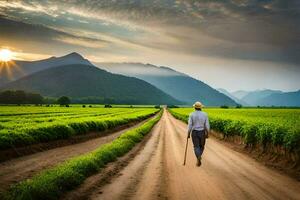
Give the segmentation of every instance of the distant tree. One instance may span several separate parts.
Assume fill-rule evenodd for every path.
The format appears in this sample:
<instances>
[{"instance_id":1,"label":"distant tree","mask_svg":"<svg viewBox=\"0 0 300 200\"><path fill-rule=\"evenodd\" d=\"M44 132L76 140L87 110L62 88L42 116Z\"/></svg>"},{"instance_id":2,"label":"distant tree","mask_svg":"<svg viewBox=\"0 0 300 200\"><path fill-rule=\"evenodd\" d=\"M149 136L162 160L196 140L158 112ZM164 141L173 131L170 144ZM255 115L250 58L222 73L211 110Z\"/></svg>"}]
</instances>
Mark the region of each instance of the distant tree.
<instances>
[{"instance_id":1,"label":"distant tree","mask_svg":"<svg viewBox=\"0 0 300 200\"><path fill-rule=\"evenodd\" d=\"M83 105L81 106L84 108L87 106Z\"/></svg>"},{"instance_id":2,"label":"distant tree","mask_svg":"<svg viewBox=\"0 0 300 200\"><path fill-rule=\"evenodd\" d=\"M50 105L51 104L55 104L57 101L57 99L53 97L48 97L44 98L44 101L45 103Z\"/></svg>"},{"instance_id":3,"label":"distant tree","mask_svg":"<svg viewBox=\"0 0 300 200\"><path fill-rule=\"evenodd\" d=\"M24 91L20 90L15 91L9 90L1 92L0 93L0 103L5 104L43 104L44 102L44 98L39 94L32 93L28 93Z\"/></svg>"},{"instance_id":4,"label":"distant tree","mask_svg":"<svg viewBox=\"0 0 300 200\"><path fill-rule=\"evenodd\" d=\"M221 108L228 109L230 107L226 105L222 105L222 106L219 107Z\"/></svg>"},{"instance_id":5,"label":"distant tree","mask_svg":"<svg viewBox=\"0 0 300 200\"><path fill-rule=\"evenodd\" d=\"M156 109L160 108L160 105L155 105L154 108L158 108Z\"/></svg>"},{"instance_id":6,"label":"distant tree","mask_svg":"<svg viewBox=\"0 0 300 200\"><path fill-rule=\"evenodd\" d=\"M65 96L61 96L63 97L60 97L57 101L58 104L62 106L68 106L71 102L69 98L70 97Z\"/></svg>"},{"instance_id":7,"label":"distant tree","mask_svg":"<svg viewBox=\"0 0 300 200\"><path fill-rule=\"evenodd\" d=\"M242 108L242 105L241 104L237 104L236 107L237 108Z\"/></svg>"},{"instance_id":8,"label":"distant tree","mask_svg":"<svg viewBox=\"0 0 300 200\"><path fill-rule=\"evenodd\" d=\"M167 108L180 108L178 106L174 105L167 105Z\"/></svg>"},{"instance_id":9,"label":"distant tree","mask_svg":"<svg viewBox=\"0 0 300 200\"><path fill-rule=\"evenodd\" d=\"M14 101L20 103L26 103L27 97L25 91L19 90L13 92Z\"/></svg>"},{"instance_id":10,"label":"distant tree","mask_svg":"<svg viewBox=\"0 0 300 200\"><path fill-rule=\"evenodd\" d=\"M105 107L106 108L110 108L113 107L109 104L105 104L104 108Z\"/></svg>"},{"instance_id":11,"label":"distant tree","mask_svg":"<svg viewBox=\"0 0 300 200\"><path fill-rule=\"evenodd\" d=\"M90 109L92 106L93 105L89 105Z\"/></svg>"},{"instance_id":12,"label":"distant tree","mask_svg":"<svg viewBox=\"0 0 300 200\"><path fill-rule=\"evenodd\" d=\"M27 101L33 104L42 104L44 102L44 98L39 94L28 93L27 96L28 101L27 99Z\"/></svg>"}]
</instances>

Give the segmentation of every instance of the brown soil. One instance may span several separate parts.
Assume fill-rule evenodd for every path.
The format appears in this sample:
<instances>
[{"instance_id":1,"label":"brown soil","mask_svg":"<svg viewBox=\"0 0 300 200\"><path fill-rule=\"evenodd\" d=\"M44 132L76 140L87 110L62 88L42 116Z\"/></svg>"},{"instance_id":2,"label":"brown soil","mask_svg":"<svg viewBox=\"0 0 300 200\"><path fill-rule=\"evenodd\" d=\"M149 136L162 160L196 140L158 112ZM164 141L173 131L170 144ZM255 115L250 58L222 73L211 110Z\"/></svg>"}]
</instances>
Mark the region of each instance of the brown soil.
<instances>
[{"instance_id":1,"label":"brown soil","mask_svg":"<svg viewBox=\"0 0 300 200\"><path fill-rule=\"evenodd\" d=\"M236 151L220 142L212 137L207 140L206 147L203 157L201 167L195 167L195 158L191 141L189 140L187 159L187 164L183 167L183 159L186 137L186 124L173 118L168 112L165 112L161 120L152 131L146 144L142 143L134 150L114 163L109 164L108 167L98 174L87 179L78 189L67 194L64 198L77 199L150 199L222 199L299 199L300 195L300 182L284 175L275 170L269 168L242 153Z\"/></svg>"},{"instance_id":2,"label":"brown soil","mask_svg":"<svg viewBox=\"0 0 300 200\"><path fill-rule=\"evenodd\" d=\"M253 147L248 147L243 143L243 139L239 136L235 136L229 137L224 138L222 133L216 132L212 132L213 136L220 139L219 142L226 146L235 150L236 151L244 153L248 155L267 166L273 168L282 173L284 173L295 179L300 180L300 166L299 155L294 155L294 153L290 153L285 151L280 148L271 147L263 149L260 145Z\"/></svg>"},{"instance_id":3,"label":"brown soil","mask_svg":"<svg viewBox=\"0 0 300 200\"><path fill-rule=\"evenodd\" d=\"M90 139L90 140L84 142L66 146L60 147L46 151L44 151L29 155L10 160L0 163L0 192L7 190L11 185L27 178L29 178L36 174L42 170L49 168L58 164L66 160L71 158L94 150L103 144L110 142L115 139L119 136L124 132L135 127L139 126L147 120L143 121L135 124L130 127L126 126L118 127L119 131L112 133L112 130L105 133L92 133L89 135L93 135L97 134L98 138L86 137ZM101 137L98 136L101 135Z\"/></svg>"}]
</instances>

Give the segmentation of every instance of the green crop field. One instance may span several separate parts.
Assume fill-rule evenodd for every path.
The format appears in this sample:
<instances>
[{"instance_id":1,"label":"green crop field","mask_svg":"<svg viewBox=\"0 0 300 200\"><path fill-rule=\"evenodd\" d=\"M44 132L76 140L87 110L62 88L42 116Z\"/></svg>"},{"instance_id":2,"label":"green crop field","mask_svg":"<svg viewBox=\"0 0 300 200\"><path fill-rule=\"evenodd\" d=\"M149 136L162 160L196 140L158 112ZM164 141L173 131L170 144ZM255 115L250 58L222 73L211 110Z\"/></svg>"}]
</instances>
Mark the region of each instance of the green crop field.
<instances>
[{"instance_id":1,"label":"green crop field","mask_svg":"<svg viewBox=\"0 0 300 200\"><path fill-rule=\"evenodd\" d=\"M109 162L116 160L116 158L122 156L131 149L134 145L142 140L144 136L148 134L154 125L158 122L162 115L162 111L156 116L148 120L140 126L127 131L118 138L111 142L104 145L89 153L68 160L52 168L43 171L30 179L25 180L13 186L8 192L3 195L2 199L57 199L66 191L74 188L83 182L88 177L98 172ZM153 109L152 109L152 113L158 111Z\"/></svg>"},{"instance_id":2,"label":"green crop field","mask_svg":"<svg viewBox=\"0 0 300 200\"><path fill-rule=\"evenodd\" d=\"M208 113L212 129L222 132L225 136L235 135L239 135L243 137L246 144L253 145L258 143L264 146L268 144L278 145L282 146L291 151L299 151L300 147L300 109L224 109L208 108L203 111ZM187 122L188 115L194 110L191 108L175 108L170 110L175 117Z\"/></svg>"},{"instance_id":3,"label":"green crop field","mask_svg":"<svg viewBox=\"0 0 300 200\"><path fill-rule=\"evenodd\" d=\"M148 108L110 108L88 107L84 108L80 107L45 107L23 106L0 106L0 149L6 149L20 146L24 146L41 142L47 142L53 140L69 138L73 135L86 133L92 131L103 131L117 126L126 124L130 122L144 119L156 113L160 109Z\"/></svg>"}]
</instances>

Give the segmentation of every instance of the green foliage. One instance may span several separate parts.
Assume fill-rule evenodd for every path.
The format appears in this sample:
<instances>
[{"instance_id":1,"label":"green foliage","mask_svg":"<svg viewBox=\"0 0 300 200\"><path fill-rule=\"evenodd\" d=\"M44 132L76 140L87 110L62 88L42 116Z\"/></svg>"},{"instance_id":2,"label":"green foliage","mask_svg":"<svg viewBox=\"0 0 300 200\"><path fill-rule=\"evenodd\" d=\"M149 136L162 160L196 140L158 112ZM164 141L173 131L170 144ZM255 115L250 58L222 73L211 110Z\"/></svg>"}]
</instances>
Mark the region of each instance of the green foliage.
<instances>
[{"instance_id":1,"label":"green foliage","mask_svg":"<svg viewBox=\"0 0 300 200\"><path fill-rule=\"evenodd\" d=\"M230 107L226 105L221 105L220 108L228 109Z\"/></svg>"},{"instance_id":2,"label":"green foliage","mask_svg":"<svg viewBox=\"0 0 300 200\"><path fill-rule=\"evenodd\" d=\"M0 104L40 104L44 103L44 99L40 94L30 93L24 92L26 91L18 90L14 91L10 90L8 90L0 92Z\"/></svg>"},{"instance_id":3,"label":"green foliage","mask_svg":"<svg viewBox=\"0 0 300 200\"><path fill-rule=\"evenodd\" d=\"M167 105L167 108L180 108L178 106L174 105Z\"/></svg>"},{"instance_id":4,"label":"green foliage","mask_svg":"<svg viewBox=\"0 0 300 200\"><path fill-rule=\"evenodd\" d=\"M65 106L70 104L71 103L71 99L70 101L69 97L65 96L61 96L63 97L58 98L57 103L62 106L64 105Z\"/></svg>"},{"instance_id":5,"label":"green foliage","mask_svg":"<svg viewBox=\"0 0 300 200\"><path fill-rule=\"evenodd\" d=\"M240 108L238 109L206 109L205 112L207 112L209 116L212 129L224 133L225 137L232 135L239 135L243 137L246 144L251 145L260 144L264 146L268 144L283 146L289 151L300 152L300 109L244 109ZM194 110L190 108L179 108L175 109L170 109L170 112L177 118L186 122L189 114Z\"/></svg>"},{"instance_id":6,"label":"green foliage","mask_svg":"<svg viewBox=\"0 0 300 200\"><path fill-rule=\"evenodd\" d=\"M30 179L28 179L17 184L6 194L4 198L9 200L12 199L29 199L33 200L38 199L58 199L65 191L70 190L81 184L87 177L98 172L104 165L115 160L116 158L125 154L151 130L153 126L157 123L161 116L162 112L157 116L149 120L139 127L132 129L122 134L121 136L110 143L106 144L91 152L71 159L57 166L42 172Z\"/></svg>"},{"instance_id":7,"label":"green foliage","mask_svg":"<svg viewBox=\"0 0 300 200\"><path fill-rule=\"evenodd\" d=\"M237 108L241 108L244 107L240 104L237 104L236 107Z\"/></svg>"},{"instance_id":8,"label":"green foliage","mask_svg":"<svg viewBox=\"0 0 300 200\"><path fill-rule=\"evenodd\" d=\"M62 107L28 107L23 106L19 107L9 106L1 106L0 119L1 126L0 127L0 149L5 149L33 144L41 142L46 142L61 139L66 139L74 135L86 133L92 131L97 131L99 132L135 121L145 119L157 112L159 109L149 108L113 108L109 109L101 108L90 108L88 109L80 107L72 107L68 108Z\"/></svg>"}]
</instances>

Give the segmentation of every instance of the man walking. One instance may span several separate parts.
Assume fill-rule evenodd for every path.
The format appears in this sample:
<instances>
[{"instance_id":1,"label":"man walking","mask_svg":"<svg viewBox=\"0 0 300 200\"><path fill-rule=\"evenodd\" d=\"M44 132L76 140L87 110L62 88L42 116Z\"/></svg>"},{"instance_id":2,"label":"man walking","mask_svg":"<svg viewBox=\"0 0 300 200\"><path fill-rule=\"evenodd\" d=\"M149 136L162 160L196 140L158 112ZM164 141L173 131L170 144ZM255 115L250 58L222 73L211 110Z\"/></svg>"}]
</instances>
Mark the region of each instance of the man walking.
<instances>
[{"instance_id":1,"label":"man walking","mask_svg":"<svg viewBox=\"0 0 300 200\"><path fill-rule=\"evenodd\" d=\"M195 165L200 166L201 164L201 157L203 153L206 139L210 130L209 121L208 117L206 113L202 112L202 108L203 106L200 102L196 102L193 106L196 110L189 115L188 126L188 138L190 138L190 134L192 134L192 141L194 146L194 150L197 160L197 164Z\"/></svg>"}]
</instances>

